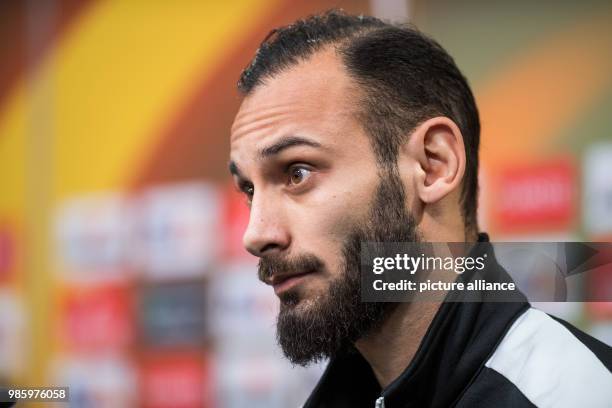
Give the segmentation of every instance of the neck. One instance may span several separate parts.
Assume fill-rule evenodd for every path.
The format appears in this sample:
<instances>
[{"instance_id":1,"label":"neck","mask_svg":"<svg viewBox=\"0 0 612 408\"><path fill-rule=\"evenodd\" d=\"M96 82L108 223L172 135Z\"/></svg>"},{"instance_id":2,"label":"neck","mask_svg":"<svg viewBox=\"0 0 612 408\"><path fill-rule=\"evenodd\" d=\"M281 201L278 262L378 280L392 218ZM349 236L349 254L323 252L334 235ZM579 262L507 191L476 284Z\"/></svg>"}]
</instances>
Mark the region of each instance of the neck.
<instances>
[{"instance_id":1,"label":"neck","mask_svg":"<svg viewBox=\"0 0 612 408\"><path fill-rule=\"evenodd\" d=\"M370 365L380 385L384 389L408 367L419 347L422 339L425 335L442 302L417 301L413 302L399 303L383 323L375 331L360 339L354 345ZM464 242L476 242L478 238L477 230L466 232L462 229L457 229L455 234L450 234L443 239L439 238L442 234L438 231L438 238L430 241ZM451 281L455 278L452 274L437 276L442 280Z\"/></svg>"},{"instance_id":2,"label":"neck","mask_svg":"<svg viewBox=\"0 0 612 408\"><path fill-rule=\"evenodd\" d=\"M413 303L402 303L394 309L382 325L374 332L357 341L355 346L370 365L380 385L384 389L403 372L410 363L418 349L421 342L440 305L440 302L417 302Z\"/></svg>"}]
</instances>

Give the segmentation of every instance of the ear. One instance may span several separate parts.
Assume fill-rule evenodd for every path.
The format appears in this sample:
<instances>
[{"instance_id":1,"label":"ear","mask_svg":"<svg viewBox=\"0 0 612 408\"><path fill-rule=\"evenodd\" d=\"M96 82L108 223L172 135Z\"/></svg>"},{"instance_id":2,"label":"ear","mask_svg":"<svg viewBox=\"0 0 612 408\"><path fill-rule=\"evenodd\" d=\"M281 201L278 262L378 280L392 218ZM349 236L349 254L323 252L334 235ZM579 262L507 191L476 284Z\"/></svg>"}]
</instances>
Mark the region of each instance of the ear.
<instances>
[{"instance_id":1,"label":"ear","mask_svg":"<svg viewBox=\"0 0 612 408\"><path fill-rule=\"evenodd\" d=\"M458 188L461 184L465 172L466 158L463 137L457 125L450 119L446 117L435 117L422 123L414 130L405 146L408 150L413 159L415 174L413 178L415 192L423 203L429 204L437 202Z\"/></svg>"}]
</instances>

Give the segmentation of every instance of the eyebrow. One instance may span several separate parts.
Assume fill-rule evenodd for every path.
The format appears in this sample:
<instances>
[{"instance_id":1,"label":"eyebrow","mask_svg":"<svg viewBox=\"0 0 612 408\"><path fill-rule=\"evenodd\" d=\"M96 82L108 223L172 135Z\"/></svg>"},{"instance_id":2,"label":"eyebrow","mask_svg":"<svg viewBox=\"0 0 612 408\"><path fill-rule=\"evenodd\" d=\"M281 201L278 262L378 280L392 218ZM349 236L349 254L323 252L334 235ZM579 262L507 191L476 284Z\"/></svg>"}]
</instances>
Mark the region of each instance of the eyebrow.
<instances>
[{"instance_id":1,"label":"eyebrow","mask_svg":"<svg viewBox=\"0 0 612 408\"><path fill-rule=\"evenodd\" d=\"M266 158L278 154L287 149L298 146L309 146L317 148L323 147L320 143L298 136L288 136L282 138L274 144L264 148L259 153L260 158ZM248 181L247 177L244 177L237 165L233 160L230 160L229 165L229 170L231 174L235 176L241 181Z\"/></svg>"},{"instance_id":2,"label":"eyebrow","mask_svg":"<svg viewBox=\"0 0 612 408\"><path fill-rule=\"evenodd\" d=\"M266 158L278 154L287 149L292 147L299 146L307 146L319 148L322 146L317 142L313 141L309 139L297 136L288 136L282 138L275 143L269 146L262 149L259 154L261 158Z\"/></svg>"},{"instance_id":3,"label":"eyebrow","mask_svg":"<svg viewBox=\"0 0 612 408\"><path fill-rule=\"evenodd\" d=\"M239 178L244 180L245 179L239 169L237 165L234 161L230 161L229 164L229 170L231 174Z\"/></svg>"}]
</instances>

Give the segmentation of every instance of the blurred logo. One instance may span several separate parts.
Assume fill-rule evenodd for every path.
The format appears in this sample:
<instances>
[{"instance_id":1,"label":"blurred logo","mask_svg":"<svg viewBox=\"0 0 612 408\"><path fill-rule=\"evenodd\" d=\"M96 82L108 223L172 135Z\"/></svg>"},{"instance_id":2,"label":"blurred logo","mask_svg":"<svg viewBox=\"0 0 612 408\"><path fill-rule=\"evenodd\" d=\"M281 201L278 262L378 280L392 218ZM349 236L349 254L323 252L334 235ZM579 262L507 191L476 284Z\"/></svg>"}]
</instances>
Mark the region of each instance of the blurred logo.
<instances>
[{"instance_id":1,"label":"blurred logo","mask_svg":"<svg viewBox=\"0 0 612 408\"><path fill-rule=\"evenodd\" d=\"M495 200L492 207L492 216L496 225L503 231L532 230L566 230L571 228L575 212L576 186L576 175L575 167L569 159L563 158L548 162L505 169L499 173L496 182L492 182L490 186L493 190L491 196L491 201Z\"/></svg>"},{"instance_id":2,"label":"blurred logo","mask_svg":"<svg viewBox=\"0 0 612 408\"><path fill-rule=\"evenodd\" d=\"M62 343L67 350L96 352L103 350L112 350L123 349L130 345L134 336L134 324L133 301L131 289L125 286L113 285L97 286L65 288L60 299L59 334Z\"/></svg>"},{"instance_id":3,"label":"blurred logo","mask_svg":"<svg viewBox=\"0 0 612 408\"><path fill-rule=\"evenodd\" d=\"M201 345L205 338L205 297L204 284L200 282L189 282L191 283L167 284L145 287L140 291L139 300L139 310L142 339L147 345L170 346Z\"/></svg>"},{"instance_id":4,"label":"blurred logo","mask_svg":"<svg viewBox=\"0 0 612 408\"><path fill-rule=\"evenodd\" d=\"M213 335L224 340L222 346L228 346L232 340L238 341L245 336L249 336L250 342L242 347L260 347L259 343L274 345L274 328L275 320L278 310L278 301L269 287L258 281L256 275L256 267L248 264L234 264L220 267L216 270L207 289L209 326L214 330Z\"/></svg>"},{"instance_id":5,"label":"blurred logo","mask_svg":"<svg viewBox=\"0 0 612 408\"><path fill-rule=\"evenodd\" d=\"M129 360L116 357L92 356L85 358L73 358L60 356L53 360L50 369L50 383L69 387L70 399L70 407L81 408L130 408L138 406L137 381L135 368Z\"/></svg>"},{"instance_id":6,"label":"blurred logo","mask_svg":"<svg viewBox=\"0 0 612 408\"><path fill-rule=\"evenodd\" d=\"M218 193L212 186L202 183L187 183L154 188L146 192L135 202L132 209L136 223L133 250L132 254L136 265L149 279L160 280L202 276L217 255L223 235L220 224L220 199Z\"/></svg>"},{"instance_id":7,"label":"blurred logo","mask_svg":"<svg viewBox=\"0 0 612 408\"><path fill-rule=\"evenodd\" d=\"M144 358L140 369L141 407L148 408L165 408L169 407L178 408L208 407L212 406L210 378L206 361L202 353L194 352L184 352L171 354L166 353L147 356Z\"/></svg>"},{"instance_id":8,"label":"blurred logo","mask_svg":"<svg viewBox=\"0 0 612 408\"><path fill-rule=\"evenodd\" d=\"M128 218L128 201L116 192L76 197L63 203L56 216L57 253L58 267L61 275L65 280L73 282L90 282L116 280L124 280L128 277L126 273L129 229Z\"/></svg>"}]
</instances>

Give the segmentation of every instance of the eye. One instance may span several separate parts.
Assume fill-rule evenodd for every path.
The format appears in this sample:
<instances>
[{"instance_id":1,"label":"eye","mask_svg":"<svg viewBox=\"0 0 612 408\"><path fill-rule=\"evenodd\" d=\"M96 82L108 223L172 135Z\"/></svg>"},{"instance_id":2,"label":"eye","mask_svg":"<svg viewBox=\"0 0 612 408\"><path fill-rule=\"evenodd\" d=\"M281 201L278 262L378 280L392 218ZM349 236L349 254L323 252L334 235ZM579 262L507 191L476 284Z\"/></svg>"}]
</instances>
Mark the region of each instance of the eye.
<instances>
[{"instance_id":1,"label":"eye","mask_svg":"<svg viewBox=\"0 0 612 408\"><path fill-rule=\"evenodd\" d=\"M241 192L245 194L247 197L248 201L251 201L253 197L254 193L254 188L253 184L246 182L241 184L239 188Z\"/></svg>"},{"instance_id":2,"label":"eye","mask_svg":"<svg viewBox=\"0 0 612 408\"><path fill-rule=\"evenodd\" d=\"M289 184L294 185L298 185L304 182L311 174L311 170L303 166L296 165L289 168Z\"/></svg>"}]
</instances>

